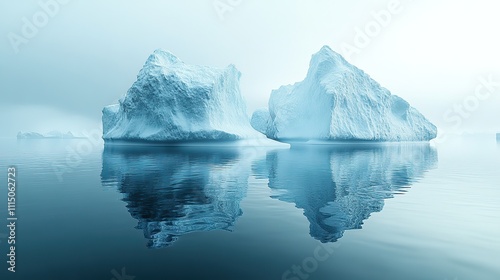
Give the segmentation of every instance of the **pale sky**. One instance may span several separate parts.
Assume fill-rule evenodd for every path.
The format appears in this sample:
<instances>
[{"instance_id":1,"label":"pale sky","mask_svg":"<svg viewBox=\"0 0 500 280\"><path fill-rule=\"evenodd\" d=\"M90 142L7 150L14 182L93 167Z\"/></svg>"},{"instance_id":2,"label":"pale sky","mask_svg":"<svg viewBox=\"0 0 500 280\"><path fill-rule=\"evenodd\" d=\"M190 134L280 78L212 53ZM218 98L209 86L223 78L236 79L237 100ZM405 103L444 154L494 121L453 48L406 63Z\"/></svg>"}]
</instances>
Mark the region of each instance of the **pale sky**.
<instances>
[{"instance_id":1,"label":"pale sky","mask_svg":"<svg viewBox=\"0 0 500 280\"><path fill-rule=\"evenodd\" d=\"M18 131L70 130L75 133L96 127L100 120L102 107L116 102L134 82L137 74L150 53L159 48L169 50L187 63L223 67L232 63L242 72L241 91L247 102L248 116L258 107L266 107L271 90L303 79L307 71L310 57L324 45L330 46L393 93L405 99L441 129L451 133L463 131L478 132L500 132L500 43L498 29L500 25L500 2L492 0L464 1L358 0L352 1L312 0L267 0L109 1L60 0L60 5L56 0L18 1L0 0L0 75L0 117L2 121L1 137L15 136ZM58 4L45 9L38 2ZM40 26L33 30L26 26L34 23Z\"/></svg>"}]
</instances>

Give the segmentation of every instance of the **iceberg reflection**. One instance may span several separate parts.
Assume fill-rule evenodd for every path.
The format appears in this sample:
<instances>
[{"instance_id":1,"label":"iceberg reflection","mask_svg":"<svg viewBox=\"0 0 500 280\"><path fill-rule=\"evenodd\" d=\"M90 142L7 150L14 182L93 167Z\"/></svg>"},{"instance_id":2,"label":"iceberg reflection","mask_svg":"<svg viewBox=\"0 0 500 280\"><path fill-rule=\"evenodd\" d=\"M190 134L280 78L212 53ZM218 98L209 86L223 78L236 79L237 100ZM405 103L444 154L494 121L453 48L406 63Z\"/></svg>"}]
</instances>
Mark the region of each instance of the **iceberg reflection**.
<instances>
[{"instance_id":1,"label":"iceberg reflection","mask_svg":"<svg viewBox=\"0 0 500 280\"><path fill-rule=\"evenodd\" d=\"M143 230L145 238L149 239L148 248L160 248L170 246L181 236L191 232L221 229L230 230L238 217L243 214L239 204L246 193L250 167L240 160L240 151L233 149L224 149L187 147L183 148L106 146L103 152L103 164L101 176L102 185L106 187L116 187L124 196L123 200L127 203L127 207L132 217L138 220L137 228Z\"/></svg>"},{"instance_id":2,"label":"iceberg reflection","mask_svg":"<svg viewBox=\"0 0 500 280\"><path fill-rule=\"evenodd\" d=\"M428 143L405 144L365 144L317 146L294 146L289 150L282 150L272 151L267 154L266 158L253 163L253 173L258 178L269 177L269 187L277 192L273 197L282 201L293 203L299 208L304 210L304 214L310 223L310 235L322 242L333 242L341 238L345 230L360 229L364 220L368 218L371 213L382 211L385 199L390 198L397 193L404 193L406 188L423 177L427 170L436 167L438 158L436 150L430 147Z\"/></svg>"}]
</instances>

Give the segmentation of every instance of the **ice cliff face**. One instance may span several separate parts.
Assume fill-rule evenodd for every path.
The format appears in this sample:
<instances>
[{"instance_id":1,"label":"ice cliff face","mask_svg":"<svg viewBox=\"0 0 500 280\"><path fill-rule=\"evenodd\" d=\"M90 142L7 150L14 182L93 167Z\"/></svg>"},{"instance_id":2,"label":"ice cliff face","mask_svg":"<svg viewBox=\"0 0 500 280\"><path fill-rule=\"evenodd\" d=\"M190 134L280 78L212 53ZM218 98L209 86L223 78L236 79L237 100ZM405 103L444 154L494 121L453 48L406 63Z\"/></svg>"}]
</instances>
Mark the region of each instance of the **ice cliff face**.
<instances>
[{"instance_id":1,"label":"ice cliff face","mask_svg":"<svg viewBox=\"0 0 500 280\"><path fill-rule=\"evenodd\" d=\"M246 111L246 106L241 96L239 86L240 73L232 64L225 69L216 69L211 67L187 65L171 53L161 50L156 50L148 59L138 76L136 81L119 104L108 106L103 109L103 139L108 142L116 140L165 142L211 141L220 140L234 140L263 137L251 127Z\"/></svg>"},{"instance_id":2,"label":"ice cliff face","mask_svg":"<svg viewBox=\"0 0 500 280\"><path fill-rule=\"evenodd\" d=\"M255 111L252 116L251 120L251 124L254 129L262 133L267 135L268 133L268 128L272 127L269 111L265 108L263 108Z\"/></svg>"},{"instance_id":3,"label":"ice cliff face","mask_svg":"<svg viewBox=\"0 0 500 280\"><path fill-rule=\"evenodd\" d=\"M399 97L391 94L388 90L382 87L361 70L350 64L340 55L325 46L312 57L306 79L293 85L283 86L271 93L268 111L262 110L255 112L252 118L252 126L257 130L265 134L270 138L282 140L290 139L303 140L357 140L388 141L427 141L436 137L437 131L436 127L406 101Z\"/></svg>"}]
</instances>

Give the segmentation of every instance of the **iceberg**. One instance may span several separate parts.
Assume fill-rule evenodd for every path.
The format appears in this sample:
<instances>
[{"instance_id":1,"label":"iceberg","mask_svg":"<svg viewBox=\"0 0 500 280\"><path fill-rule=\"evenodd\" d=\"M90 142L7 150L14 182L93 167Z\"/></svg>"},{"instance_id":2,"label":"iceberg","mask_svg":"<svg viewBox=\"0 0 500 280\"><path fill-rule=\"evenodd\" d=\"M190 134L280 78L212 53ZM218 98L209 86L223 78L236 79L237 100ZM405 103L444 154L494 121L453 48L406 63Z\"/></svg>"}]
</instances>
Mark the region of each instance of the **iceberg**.
<instances>
[{"instance_id":1,"label":"iceberg","mask_svg":"<svg viewBox=\"0 0 500 280\"><path fill-rule=\"evenodd\" d=\"M44 139L45 137L45 136L39 133L35 132L18 132L17 137L17 139Z\"/></svg>"},{"instance_id":2,"label":"iceberg","mask_svg":"<svg viewBox=\"0 0 500 280\"><path fill-rule=\"evenodd\" d=\"M269 142L266 138L251 127L245 104L240 92L239 81L241 74L232 64L223 70L205 66L188 65L171 53L163 50L156 50L147 60L137 76L137 80L118 104L107 106L102 110L103 138L106 143L128 141L136 142L175 143L221 141L234 141L244 139L262 139Z\"/></svg>"},{"instance_id":3,"label":"iceberg","mask_svg":"<svg viewBox=\"0 0 500 280\"><path fill-rule=\"evenodd\" d=\"M331 50L328 46L324 46L320 51L312 56L309 70L305 79L293 85L283 86L276 90L272 91L268 104L268 109L262 109L255 112L252 117L251 124L257 130L263 133L269 138L277 140L289 140L306 141L310 140L343 141L359 140L364 141L428 141L436 137L437 131L436 127L406 101L385 89L361 70L347 62L341 55Z\"/></svg>"}]
</instances>

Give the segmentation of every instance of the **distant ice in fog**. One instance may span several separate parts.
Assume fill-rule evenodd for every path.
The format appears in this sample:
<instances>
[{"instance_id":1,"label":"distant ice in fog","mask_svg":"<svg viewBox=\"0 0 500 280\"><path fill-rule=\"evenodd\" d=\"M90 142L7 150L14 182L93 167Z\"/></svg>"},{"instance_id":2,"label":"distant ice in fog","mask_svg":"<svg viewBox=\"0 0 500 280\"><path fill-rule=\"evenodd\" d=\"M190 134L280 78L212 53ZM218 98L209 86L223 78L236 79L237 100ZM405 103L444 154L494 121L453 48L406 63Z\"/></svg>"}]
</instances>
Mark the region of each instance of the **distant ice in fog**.
<instances>
[{"instance_id":1,"label":"distant ice in fog","mask_svg":"<svg viewBox=\"0 0 500 280\"><path fill-rule=\"evenodd\" d=\"M17 137L17 139L81 139L86 137L80 137L74 136L72 132L69 131L65 133L63 133L59 131L52 131L44 134L36 132L18 132Z\"/></svg>"}]
</instances>

